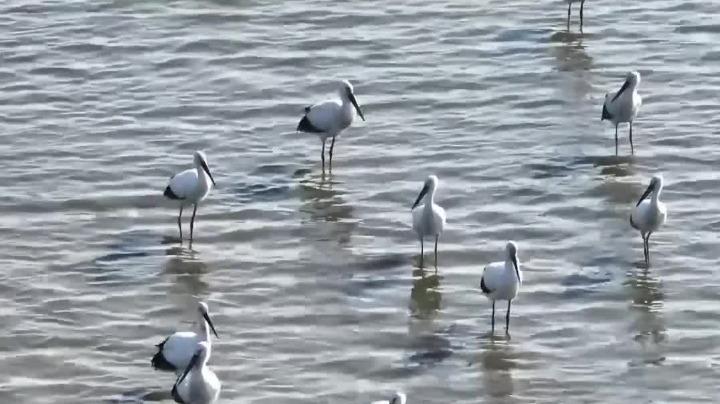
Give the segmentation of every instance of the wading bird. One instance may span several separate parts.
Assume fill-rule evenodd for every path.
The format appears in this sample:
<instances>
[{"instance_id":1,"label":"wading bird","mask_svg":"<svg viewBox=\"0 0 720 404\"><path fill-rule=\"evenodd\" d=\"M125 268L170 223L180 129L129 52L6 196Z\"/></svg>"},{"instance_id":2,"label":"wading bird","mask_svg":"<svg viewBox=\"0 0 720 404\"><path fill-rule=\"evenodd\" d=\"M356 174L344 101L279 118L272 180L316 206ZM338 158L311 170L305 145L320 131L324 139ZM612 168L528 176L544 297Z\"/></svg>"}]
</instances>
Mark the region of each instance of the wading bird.
<instances>
[{"instance_id":1,"label":"wading bird","mask_svg":"<svg viewBox=\"0 0 720 404\"><path fill-rule=\"evenodd\" d=\"M207 342L198 342L195 347L192 358L182 374L176 381L173 387L171 394L173 398L177 403L184 404L214 404L218 399L221 388L221 383L215 374L207 365L210 353L210 348Z\"/></svg>"},{"instance_id":2,"label":"wading bird","mask_svg":"<svg viewBox=\"0 0 720 404\"><path fill-rule=\"evenodd\" d=\"M180 236L182 242L182 227L181 223L183 207L192 204L194 207L190 227L190 243L192 244L194 228L194 222L198 205L203 200L207 197L215 183L214 179L210 171L205 154L201 151L196 151L193 156L195 168L186 170L179 173L170 178L169 183L164 192L164 196L170 199L180 201L180 209L178 217L178 225Z\"/></svg>"},{"instance_id":3,"label":"wading bird","mask_svg":"<svg viewBox=\"0 0 720 404\"><path fill-rule=\"evenodd\" d=\"M422 266L424 250L424 238L431 236L435 238L435 246L434 250L435 256L435 262L437 266L438 245L438 241L446 223L446 217L445 210L434 202L435 193L437 189L439 181L435 175L429 175L425 181L424 185L411 209L412 210L413 228L417 234L421 244L421 250L420 261ZM418 205L424 200L424 204L419 206Z\"/></svg>"},{"instance_id":4,"label":"wading bird","mask_svg":"<svg viewBox=\"0 0 720 404\"><path fill-rule=\"evenodd\" d=\"M665 204L659 200L663 187L663 178L661 173L653 177L649 185L633 209L630 216L630 223L633 228L640 231L643 241L645 262L649 265L650 254L649 251L649 239L652 233L662 226L665 222L667 217L667 210ZM647 199L650 194L652 194L651 198Z\"/></svg>"},{"instance_id":5,"label":"wading bird","mask_svg":"<svg viewBox=\"0 0 720 404\"><path fill-rule=\"evenodd\" d=\"M487 265L484 270L481 280L480 288L485 295L492 301L492 313L491 328L494 333L495 317L495 300L507 300L506 327L506 332L509 332L511 302L517 295L522 282L522 273L517 253L517 246L513 241L509 241L506 246L506 256L504 261L494 262Z\"/></svg>"},{"instance_id":6,"label":"wading bird","mask_svg":"<svg viewBox=\"0 0 720 404\"><path fill-rule=\"evenodd\" d=\"M601 120L610 120L615 126L615 146L616 156L618 153L618 124L625 122L629 123L629 139L631 147L631 153L634 154L633 137L632 126L642 104L642 99L637 90L641 80L639 72L632 71L627 73L625 81L620 89L611 98L610 94L606 94L603 106Z\"/></svg>"},{"instance_id":7,"label":"wading bird","mask_svg":"<svg viewBox=\"0 0 720 404\"><path fill-rule=\"evenodd\" d=\"M363 113L355 97L353 87L348 80L338 83L338 91L339 99L330 100L309 106L305 108L305 114L297 126L297 131L316 134L320 139L322 143L321 157L323 172L325 167L325 144L328 137L332 138L329 154L329 165L332 170L332 160L335 142L338 135L352 124L356 111L363 121L365 120Z\"/></svg>"},{"instance_id":8,"label":"wading bird","mask_svg":"<svg viewBox=\"0 0 720 404\"><path fill-rule=\"evenodd\" d=\"M201 302L198 305L197 320L195 324L197 330L193 331L176 332L157 345L158 351L151 360L151 364L155 369L179 373L185 369L193 356L198 342L205 342L207 345L207 355L210 356L211 342L210 329L216 337L218 336L208 311L207 303Z\"/></svg>"}]
</instances>

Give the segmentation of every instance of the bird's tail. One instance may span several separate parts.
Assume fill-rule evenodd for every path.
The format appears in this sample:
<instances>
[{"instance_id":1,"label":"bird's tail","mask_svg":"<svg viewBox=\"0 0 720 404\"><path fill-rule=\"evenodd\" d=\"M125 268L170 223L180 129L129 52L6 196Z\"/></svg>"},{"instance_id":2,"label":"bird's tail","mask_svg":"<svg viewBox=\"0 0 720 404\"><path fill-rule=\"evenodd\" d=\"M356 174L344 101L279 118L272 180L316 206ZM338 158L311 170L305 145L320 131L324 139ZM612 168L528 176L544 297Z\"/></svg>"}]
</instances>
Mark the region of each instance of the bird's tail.
<instances>
[{"instance_id":1,"label":"bird's tail","mask_svg":"<svg viewBox=\"0 0 720 404\"><path fill-rule=\"evenodd\" d=\"M163 354L162 349L159 349L157 353L153 357L151 361L152 367L157 370L168 371L176 371L176 367L174 365L167 361Z\"/></svg>"},{"instance_id":2,"label":"bird's tail","mask_svg":"<svg viewBox=\"0 0 720 404\"><path fill-rule=\"evenodd\" d=\"M605 120L609 120L613 118L612 117L609 112L607 108L607 101L608 95L606 94L601 117L601 121Z\"/></svg>"},{"instance_id":3,"label":"bird's tail","mask_svg":"<svg viewBox=\"0 0 720 404\"><path fill-rule=\"evenodd\" d=\"M303 116L303 117L298 124L296 131L299 131L313 133L319 133L323 132L322 130L318 128L310 122L307 115Z\"/></svg>"},{"instance_id":4,"label":"bird's tail","mask_svg":"<svg viewBox=\"0 0 720 404\"><path fill-rule=\"evenodd\" d=\"M170 186L168 185L165 190L163 195L166 197L170 199L183 199L178 196L178 195L174 193Z\"/></svg>"}]
</instances>

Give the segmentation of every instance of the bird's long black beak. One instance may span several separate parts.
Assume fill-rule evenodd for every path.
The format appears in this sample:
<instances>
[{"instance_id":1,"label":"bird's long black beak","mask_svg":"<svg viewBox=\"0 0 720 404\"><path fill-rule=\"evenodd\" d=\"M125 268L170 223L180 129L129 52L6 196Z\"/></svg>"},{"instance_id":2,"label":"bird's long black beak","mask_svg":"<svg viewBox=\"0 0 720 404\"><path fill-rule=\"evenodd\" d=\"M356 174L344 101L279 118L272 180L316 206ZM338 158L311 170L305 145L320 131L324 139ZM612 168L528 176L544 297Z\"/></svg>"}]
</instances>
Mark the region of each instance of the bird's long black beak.
<instances>
[{"instance_id":1,"label":"bird's long black beak","mask_svg":"<svg viewBox=\"0 0 720 404\"><path fill-rule=\"evenodd\" d=\"M212 322L210 317L207 313L203 313L203 316L205 320L209 325L212 331L217 338L219 338L219 337Z\"/></svg>"},{"instance_id":2,"label":"bird's long black beak","mask_svg":"<svg viewBox=\"0 0 720 404\"><path fill-rule=\"evenodd\" d=\"M411 209L411 210L415 208L419 204L422 199L426 194L428 191L428 186L429 185L425 184L419 194Z\"/></svg>"},{"instance_id":3,"label":"bird's long black beak","mask_svg":"<svg viewBox=\"0 0 720 404\"><path fill-rule=\"evenodd\" d=\"M181 376L178 378L175 384L176 386L181 384L186 377L187 375L196 364L199 359L200 355L199 352L196 352L191 359L188 365Z\"/></svg>"},{"instance_id":4,"label":"bird's long black beak","mask_svg":"<svg viewBox=\"0 0 720 404\"><path fill-rule=\"evenodd\" d=\"M646 198L647 198L654 189L655 187L654 183L651 182L641 197L638 201L636 205L637 206Z\"/></svg>"},{"instance_id":5,"label":"bird's long black beak","mask_svg":"<svg viewBox=\"0 0 720 404\"><path fill-rule=\"evenodd\" d=\"M203 169L207 174L208 174L213 184L214 187L216 184L208 166L206 162L204 161L203 160L201 164Z\"/></svg>"},{"instance_id":6,"label":"bird's long black beak","mask_svg":"<svg viewBox=\"0 0 720 404\"><path fill-rule=\"evenodd\" d=\"M625 80L625 81L621 88L620 89L613 98L611 102L613 102L628 88L630 84L629 80Z\"/></svg>"},{"instance_id":7,"label":"bird's long black beak","mask_svg":"<svg viewBox=\"0 0 720 404\"><path fill-rule=\"evenodd\" d=\"M351 102L354 106L358 114L361 118L364 122L365 120L362 110L360 108L354 95L352 92L348 92L350 93L348 95Z\"/></svg>"},{"instance_id":8,"label":"bird's long black beak","mask_svg":"<svg viewBox=\"0 0 720 404\"><path fill-rule=\"evenodd\" d=\"M517 258L516 254L513 254L512 259L512 261L515 271L518 281L520 281L519 270L518 265Z\"/></svg>"}]
</instances>

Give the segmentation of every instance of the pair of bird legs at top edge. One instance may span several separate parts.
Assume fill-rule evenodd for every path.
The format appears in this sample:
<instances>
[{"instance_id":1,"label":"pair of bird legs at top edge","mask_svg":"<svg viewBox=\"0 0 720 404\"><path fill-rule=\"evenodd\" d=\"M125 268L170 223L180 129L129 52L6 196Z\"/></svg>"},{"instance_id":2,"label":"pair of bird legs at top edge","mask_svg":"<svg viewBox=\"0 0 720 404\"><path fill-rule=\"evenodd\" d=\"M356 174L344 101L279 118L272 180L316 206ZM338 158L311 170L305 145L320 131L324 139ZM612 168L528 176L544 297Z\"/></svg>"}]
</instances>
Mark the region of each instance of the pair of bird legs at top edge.
<instances>
[{"instance_id":1,"label":"pair of bird legs at top edge","mask_svg":"<svg viewBox=\"0 0 720 404\"><path fill-rule=\"evenodd\" d=\"M634 148L632 134L632 123L629 123L629 140L631 148L631 155L634 155ZM615 145L616 157L618 154L618 125L616 125L615 130Z\"/></svg>"},{"instance_id":2,"label":"pair of bird legs at top edge","mask_svg":"<svg viewBox=\"0 0 720 404\"><path fill-rule=\"evenodd\" d=\"M334 146L336 138L336 136L333 136L330 148L329 155L329 171L333 170L332 169L332 161ZM322 170L324 173L325 169L325 153L326 139L323 139L322 142L321 158L322 164Z\"/></svg>"},{"instance_id":3,"label":"pair of bird legs at top edge","mask_svg":"<svg viewBox=\"0 0 720 404\"><path fill-rule=\"evenodd\" d=\"M508 301L506 316L506 326L505 331L508 336L509 334L510 312L511 304L511 300ZM495 302L493 299L492 306L492 314L491 327L491 331L494 335L495 321Z\"/></svg>"},{"instance_id":4,"label":"pair of bird legs at top edge","mask_svg":"<svg viewBox=\"0 0 720 404\"><path fill-rule=\"evenodd\" d=\"M582 34L583 30L583 21L584 1L586 0L581 0L580 13L580 31ZM567 23L567 30L569 31L570 27L571 11L572 1L568 1Z\"/></svg>"},{"instance_id":5,"label":"pair of bird legs at top edge","mask_svg":"<svg viewBox=\"0 0 720 404\"><path fill-rule=\"evenodd\" d=\"M438 245L439 236L437 235L436 235L435 238L434 252L435 262L435 268L437 272ZM422 268L423 267L424 259L424 245L423 238L420 238L421 246L420 263L420 267Z\"/></svg>"},{"instance_id":6,"label":"pair of bird legs at top edge","mask_svg":"<svg viewBox=\"0 0 720 404\"><path fill-rule=\"evenodd\" d=\"M190 230L191 230L189 243L190 247L192 247L194 227L194 222L196 214L197 208L197 204L194 204L193 212L190 225ZM182 223L181 221L182 217L183 207L181 204L177 222L178 224L180 239L181 244L183 240L182 227Z\"/></svg>"}]
</instances>

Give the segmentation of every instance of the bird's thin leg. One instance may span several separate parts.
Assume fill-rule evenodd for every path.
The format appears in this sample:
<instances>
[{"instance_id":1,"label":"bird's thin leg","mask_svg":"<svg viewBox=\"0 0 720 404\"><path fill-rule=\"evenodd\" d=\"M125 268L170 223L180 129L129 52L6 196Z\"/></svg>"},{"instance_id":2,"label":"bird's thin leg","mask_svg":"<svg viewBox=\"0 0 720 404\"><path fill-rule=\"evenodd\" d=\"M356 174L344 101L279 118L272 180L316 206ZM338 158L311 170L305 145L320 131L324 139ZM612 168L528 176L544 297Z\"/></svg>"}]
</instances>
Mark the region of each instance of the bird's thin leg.
<instances>
[{"instance_id":1,"label":"bird's thin leg","mask_svg":"<svg viewBox=\"0 0 720 404\"><path fill-rule=\"evenodd\" d=\"M646 259L648 267L650 264L650 258L649 243L649 239L652 233L653 232L649 232L646 237L646 247L647 255Z\"/></svg>"},{"instance_id":2,"label":"bird's thin leg","mask_svg":"<svg viewBox=\"0 0 720 404\"><path fill-rule=\"evenodd\" d=\"M190 228L191 227L190 243L192 243L193 239L194 226L194 222L196 214L197 208L197 204L194 204L193 214L192 215Z\"/></svg>"},{"instance_id":3,"label":"bird's thin leg","mask_svg":"<svg viewBox=\"0 0 720 404\"><path fill-rule=\"evenodd\" d=\"M491 330L494 334L495 316L495 302L493 299L492 305L492 309L491 326Z\"/></svg>"},{"instance_id":4,"label":"bird's thin leg","mask_svg":"<svg viewBox=\"0 0 720 404\"><path fill-rule=\"evenodd\" d=\"M580 11L580 30L582 33L583 25L583 20L584 2L586 0L582 0L581 2Z\"/></svg>"},{"instance_id":5,"label":"bird's thin leg","mask_svg":"<svg viewBox=\"0 0 720 404\"><path fill-rule=\"evenodd\" d=\"M567 20L567 28L569 32L570 27L571 9L571 2L568 2Z\"/></svg>"},{"instance_id":6,"label":"bird's thin leg","mask_svg":"<svg viewBox=\"0 0 720 404\"><path fill-rule=\"evenodd\" d=\"M615 147L616 157L618 154L618 124L616 124L615 127Z\"/></svg>"},{"instance_id":7,"label":"bird's thin leg","mask_svg":"<svg viewBox=\"0 0 720 404\"><path fill-rule=\"evenodd\" d=\"M631 147L631 154L635 155L634 154L634 150L632 134L632 122L630 122L629 125L629 139Z\"/></svg>"},{"instance_id":8,"label":"bird's thin leg","mask_svg":"<svg viewBox=\"0 0 720 404\"><path fill-rule=\"evenodd\" d=\"M336 136L333 136L331 145L329 153L329 163L330 171L332 168L332 162L334 147Z\"/></svg>"},{"instance_id":9,"label":"bird's thin leg","mask_svg":"<svg viewBox=\"0 0 720 404\"><path fill-rule=\"evenodd\" d=\"M423 237L420 237L421 248L420 259L420 267L422 270L423 265L424 255L424 246Z\"/></svg>"},{"instance_id":10,"label":"bird's thin leg","mask_svg":"<svg viewBox=\"0 0 720 404\"><path fill-rule=\"evenodd\" d=\"M437 267L438 251L438 245L439 235L436 235L435 238L434 254L435 258L435 263Z\"/></svg>"},{"instance_id":11,"label":"bird's thin leg","mask_svg":"<svg viewBox=\"0 0 720 404\"><path fill-rule=\"evenodd\" d=\"M182 243L183 236L182 238L182 232L181 221L183 209L183 205L181 203L177 222L179 230L181 244Z\"/></svg>"},{"instance_id":12,"label":"bird's thin leg","mask_svg":"<svg viewBox=\"0 0 720 404\"><path fill-rule=\"evenodd\" d=\"M509 331L510 315L511 304L511 300L508 300L508 303L506 317L506 333L510 332Z\"/></svg>"},{"instance_id":13,"label":"bird's thin leg","mask_svg":"<svg viewBox=\"0 0 720 404\"><path fill-rule=\"evenodd\" d=\"M323 138L322 141L321 159L322 165L322 169L324 173L325 167L325 149L326 139Z\"/></svg>"}]
</instances>

